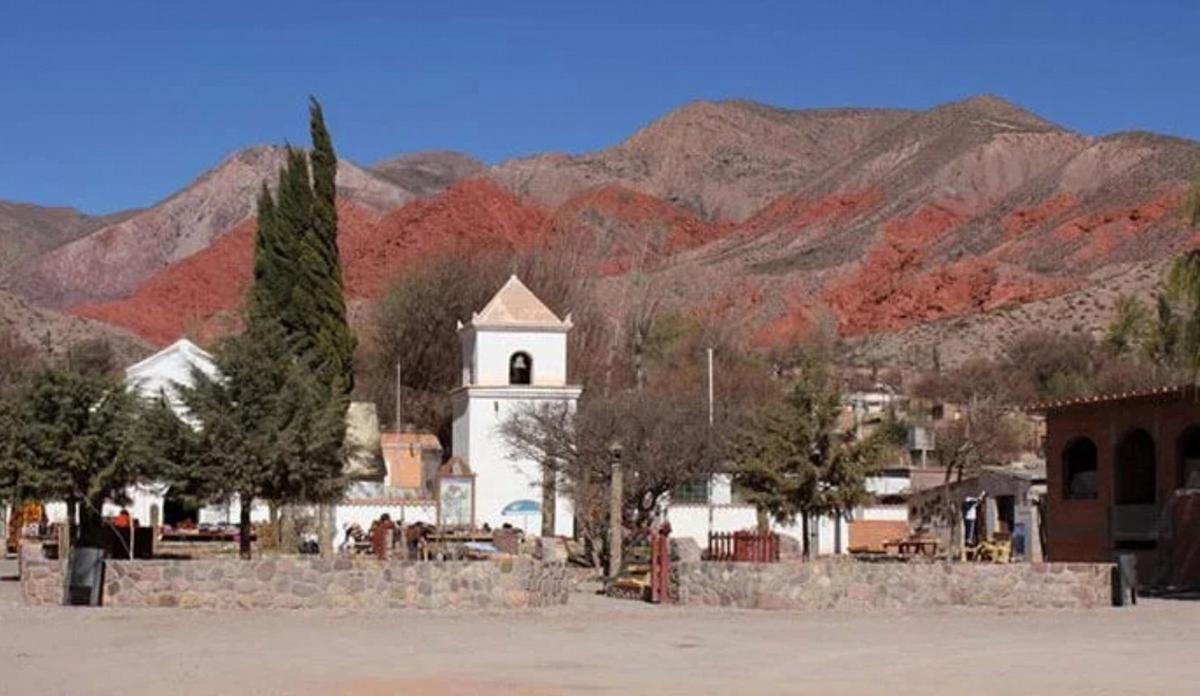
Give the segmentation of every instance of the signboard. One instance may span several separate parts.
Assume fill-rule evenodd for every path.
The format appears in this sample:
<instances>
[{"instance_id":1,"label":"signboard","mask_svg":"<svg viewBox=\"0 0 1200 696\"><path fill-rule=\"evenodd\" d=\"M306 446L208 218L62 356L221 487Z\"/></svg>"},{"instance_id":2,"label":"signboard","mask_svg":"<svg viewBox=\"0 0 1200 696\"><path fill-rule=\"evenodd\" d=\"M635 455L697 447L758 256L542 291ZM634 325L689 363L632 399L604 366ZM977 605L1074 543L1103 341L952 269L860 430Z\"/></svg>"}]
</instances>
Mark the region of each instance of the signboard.
<instances>
[{"instance_id":1,"label":"signboard","mask_svg":"<svg viewBox=\"0 0 1200 696\"><path fill-rule=\"evenodd\" d=\"M465 476L444 476L438 479L438 518L439 526L451 528L472 528L474 524L474 486L475 478L472 474Z\"/></svg>"}]
</instances>

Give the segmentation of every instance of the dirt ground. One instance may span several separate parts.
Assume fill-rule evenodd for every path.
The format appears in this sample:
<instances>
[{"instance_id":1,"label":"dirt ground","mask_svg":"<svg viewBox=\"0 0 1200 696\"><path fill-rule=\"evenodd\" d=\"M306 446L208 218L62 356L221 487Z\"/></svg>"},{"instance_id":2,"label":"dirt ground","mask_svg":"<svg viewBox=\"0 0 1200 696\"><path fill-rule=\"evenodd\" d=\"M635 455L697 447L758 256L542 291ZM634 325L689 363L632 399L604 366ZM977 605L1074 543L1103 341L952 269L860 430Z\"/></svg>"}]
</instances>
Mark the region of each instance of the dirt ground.
<instances>
[{"instance_id":1,"label":"dirt ground","mask_svg":"<svg viewBox=\"0 0 1200 696\"><path fill-rule=\"evenodd\" d=\"M23 607L15 580L0 581L0 694L155 694L336 694L359 695L408 694L450 695L487 694L817 694L1196 694L1200 668L1195 652L1200 640L1200 601L1145 600L1135 608L1069 612L1000 612L948 610L931 613L786 613L659 607L578 594L569 606L517 615L402 612L370 615L331 612L221 612ZM12 563L3 564L0 574L12 574Z\"/></svg>"}]
</instances>

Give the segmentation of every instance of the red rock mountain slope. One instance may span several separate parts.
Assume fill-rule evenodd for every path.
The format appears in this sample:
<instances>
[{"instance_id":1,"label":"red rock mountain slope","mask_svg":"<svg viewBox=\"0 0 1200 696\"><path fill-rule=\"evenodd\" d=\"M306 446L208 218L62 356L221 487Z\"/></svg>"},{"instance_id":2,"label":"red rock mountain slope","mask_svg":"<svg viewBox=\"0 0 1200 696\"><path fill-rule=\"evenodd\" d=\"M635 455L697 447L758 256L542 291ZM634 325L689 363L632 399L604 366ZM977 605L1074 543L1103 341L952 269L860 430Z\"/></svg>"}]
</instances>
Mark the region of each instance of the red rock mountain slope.
<instances>
[{"instance_id":1,"label":"red rock mountain slope","mask_svg":"<svg viewBox=\"0 0 1200 696\"><path fill-rule=\"evenodd\" d=\"M728 318L762 347L794 341L818 323L834 322L846 336L884 336L967 316L1014 316L1013 307L1050 307L1053 299L1110 287L1128 288L1122 269L1158 264L1197 241L1178 213L1184 189L1200 171L1200 144L1139 132L1092 138L1066 130L999 98L984 96L920 112L864 109L791 111L745 102L697 103L671 113L611 149L585 155L540 155L485 169L463 156L442 153L386 162L369 171L345 162L340 173L342 247L349 293L367 299L380 293L390 277L429 254L464 248L526 247L565 237L590 250L615 313L635 271L667 306ZM166 202L37 256L8 275L6 285L36 302L69 307L77 314L120 325L160 343L227 314L239 304L248 282L253 230L251 207L257 183L277 166L277 151L257 148L237 155ZM1098 314L1078 330L1094 329Z\"/></svg>"}]
</instances>

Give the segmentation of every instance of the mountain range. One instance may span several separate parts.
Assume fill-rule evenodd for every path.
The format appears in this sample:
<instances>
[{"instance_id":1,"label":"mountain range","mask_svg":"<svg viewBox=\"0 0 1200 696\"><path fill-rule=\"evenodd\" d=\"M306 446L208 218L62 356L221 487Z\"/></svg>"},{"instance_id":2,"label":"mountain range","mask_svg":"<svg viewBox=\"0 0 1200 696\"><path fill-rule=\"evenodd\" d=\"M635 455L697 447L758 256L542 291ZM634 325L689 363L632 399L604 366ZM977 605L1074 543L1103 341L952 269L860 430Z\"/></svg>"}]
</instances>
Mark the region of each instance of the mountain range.
<instances>
[{"instance_id":1,"label":"mountain range","mask_svg":"<svg viewBox=\"0 0 1200 696\"><path fill-rule=\"evenodd\" d=\"M1169 259L1200 241L1179 211L1190 182L1200 173L1200 143L1138 131L1093 138L1061 127L996 96L981 96L924 110L866 109L788 110L745 101L696 102L669 113L609 149L580 155L542 154L489 166L458 152L419 153L364 166L342 160L339 169L340 243L350 299L364 303L382 292L390 279L428 255L465 249L526 248L565 238L588 250L606 306L617 315L636 293L653 293L668 307L729 320L757 347L785 346L824 326L836 326L863 361L917 365L929 359L935 345L947 363L991 352L1023 327L1097 333L1109 319L1116 296L1153 292ZM86 327L118 327L160 345L184 333L205 337L221 331L243 299L250 275L256 192L278 172L283 150L273 146L238 151L167 199L146 209L95 218L72 210L0 202L0 285L41 318L63 313L87 320Z\"/></svg>"}]
</instances>

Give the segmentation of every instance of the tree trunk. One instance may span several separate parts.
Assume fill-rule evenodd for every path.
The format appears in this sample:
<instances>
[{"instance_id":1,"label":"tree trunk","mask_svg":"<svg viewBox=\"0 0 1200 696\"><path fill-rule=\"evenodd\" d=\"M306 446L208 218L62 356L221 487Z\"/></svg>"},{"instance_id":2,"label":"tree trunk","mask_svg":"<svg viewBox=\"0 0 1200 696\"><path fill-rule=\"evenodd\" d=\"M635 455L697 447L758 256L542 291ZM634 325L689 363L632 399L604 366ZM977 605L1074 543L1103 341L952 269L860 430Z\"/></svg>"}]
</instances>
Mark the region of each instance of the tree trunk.
<instances>
[{"instance_id":1,"label":"tree trunk","mask_svg":"<svg viewBox=\"0 0 1200 696\"><path fill-rule=\"evenodd\" d=\"M761 532L766 532L770 530L769 518L766 509L759 507L756 511L757 530Z\"/></svg>"},{"instance_id":2,"label":"tree trunk","mask_svg":"<svg viewBox=\"0 0 1200 696\"><path fill-rule=\"evenodd\" d=\"M78 537L78 525L77 516L78 502L74 497L70 497L66 502L67 510L67 518L68 536L73 543Z\"/></svg>"},{"instance_id":3,"label":"tree trunk","mask_svg":"<svg viewBox=\"0 0 1200 696\"><path fill-rule=\"evenodd\" d=\"M102 548L103 519L100 505L86 503L79 508L80 523L78 547Z\"/></svg>"},{"instance_id":4,"label":"tree trunk","mask_svg":"<svg viewBox=\"0 0 1200 696\"><path fill-rule=\"evenodd\" d=\"M268 526L273 537L271 541L274 545L277 551L282 551L282 538L280 522L280 507L275 501L268 501Z\"/></svg>"},{"instance_id":5,"label":"tree trunk","mask_svg":"<svg viewBox=\"0 0 1200 696\"><path fill-rule=\"evenodd\" d=\"M244 560L250 560L252 547L251 542L252 526L251 528L251 508L253 500L246 496L239 496L239 555Z\"/></svg>"},{"instance_id":6,"label":"tree trunk","mask_svg":"<svg viewBox=\"0 0 1200 696\"><path fill-rule=\"evenodd\" d=\"M810 540L810 520L808 512L801 513L802 533L802 555L805 560L811 560L813 556Z\"/></svg>"},{"instance_id":7,"label":"tree trunk","mask_svg":"<svg viewBox=\"0 0 1200 696\"><path fill-rule=\"evenodd\" d=\"M556 530L556 497L557 488L556 473L552 467L544 464L542 470L542 512L541 537L554 537Z\"/></svg>"},{"instance_id":8,"label":"tree trunk","mask_svg":"<svg viewBox=\"0 0 1200 696\"><path fill-rule=\"evenodd\" d=\"M279 552L287 554L293 554L297 553L299 546L296 529L296 519L295 508L290 505L284 505L280 507L279 516Z\"/></svg>"},{"instance_id":9,"label":"tree trunk","mask_svg":"<svg viewBox=\"0 0 1200 696\"><path fill-rule=\"evenodd\" d=\"M335 552L334 545L334 508L333 504L324 503L318 506L318 536L318 548L321 556L325 558L332 558Z\"/></svg>"}]
</instances>

